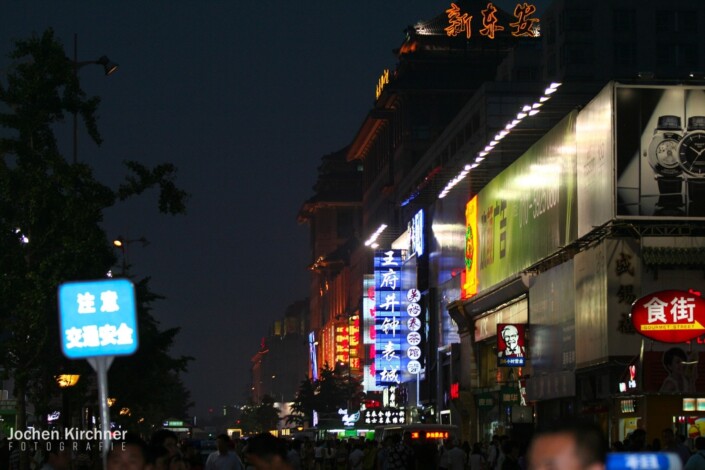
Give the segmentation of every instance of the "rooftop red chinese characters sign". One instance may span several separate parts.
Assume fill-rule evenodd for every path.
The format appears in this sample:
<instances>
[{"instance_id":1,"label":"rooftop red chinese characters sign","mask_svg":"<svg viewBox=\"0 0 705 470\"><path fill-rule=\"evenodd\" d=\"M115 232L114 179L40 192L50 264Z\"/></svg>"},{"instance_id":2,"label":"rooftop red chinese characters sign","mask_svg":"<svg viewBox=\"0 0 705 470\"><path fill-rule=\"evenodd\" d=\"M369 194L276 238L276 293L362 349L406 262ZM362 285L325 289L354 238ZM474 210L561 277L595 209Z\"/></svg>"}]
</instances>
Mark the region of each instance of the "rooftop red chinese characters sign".
<instances>
[{"instance_id":1,"label":"rooftop red chinese characters sign","mask_svg":"<svg viewBox=\"0 0 705 470\"><path fill-rule=\"evenodd\" d=\"M632 322L637 332L651 339L668 343L678 343L692 340L705 333L705 300L696 293L676 290L666 290L649 294L635 301L632 306L631 315Z\"/></svg>"}]
</instances>

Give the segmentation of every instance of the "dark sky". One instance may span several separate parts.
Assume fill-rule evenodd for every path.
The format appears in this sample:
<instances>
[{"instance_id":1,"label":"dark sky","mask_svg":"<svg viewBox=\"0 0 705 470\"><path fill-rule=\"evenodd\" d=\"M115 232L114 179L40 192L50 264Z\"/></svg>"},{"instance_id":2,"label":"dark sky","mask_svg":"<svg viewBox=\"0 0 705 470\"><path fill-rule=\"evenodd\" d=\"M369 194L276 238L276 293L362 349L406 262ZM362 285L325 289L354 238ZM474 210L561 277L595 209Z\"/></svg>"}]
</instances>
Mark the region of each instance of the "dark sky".
<instances>
[{"instance_id":1,"label":"dark sky","mask_svg":"<svg viewBox=\"0 0 705 470\"><path fill-rule=\"evenodd\" d=\"M4 74L13 42L52 27L72 56L74 32L78 38L78 60L93 60L104 54L121 65L118 73L106 78L98 65L80 69L81 82L88 94L102 97L98 125L105 143L99 148L79 134L78 159L93 165L100 180L114 187L125 174L121 162L130 158L151 165L171 161L179 167L177 183L191 194L186 216L159 215L154 194L145 195L108 211L104 225L109 237L147 238L150 245L130 244L126 253L137 277L151 276L153 290L168 297L156 305L155 315L164 327L181 326L174 353L196 357L185 380L197 405L193 411L201 417L208 408L240 402L249 382L250 359L273 320L281 318L288 304L308 296L308 226L299 226L295 218L302 203L312 195L320 158L349 144L373 104L376 82L385 68L393 69L396 60L391 51L402 43L406 26L444 12L450 0L268 1L231 0L225 1L76 1L0 0L0 76ZM71 125L57 128L70 157ZM512 8L516 2L500 1L495 4Z\"/></svg>"}]
</instances>

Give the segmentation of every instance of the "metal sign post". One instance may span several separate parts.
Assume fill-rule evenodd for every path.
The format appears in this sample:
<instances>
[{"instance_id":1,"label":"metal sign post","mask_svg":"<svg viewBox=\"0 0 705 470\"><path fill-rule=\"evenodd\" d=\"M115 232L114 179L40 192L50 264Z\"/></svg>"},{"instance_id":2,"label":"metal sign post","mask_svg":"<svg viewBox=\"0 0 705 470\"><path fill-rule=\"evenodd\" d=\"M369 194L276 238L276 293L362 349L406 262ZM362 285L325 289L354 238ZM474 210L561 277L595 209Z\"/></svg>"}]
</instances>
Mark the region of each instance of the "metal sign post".
<instances>
[{"instance_id":1,"label":"metal sign post","mask_svg":"<svg viewBox=\"0 0 705 470\"><path fill-rule=\"evenodd\" d=\"M135 291L132 282L126 279L103 279L100 280L64 283L59 286L58 293L60 320L60 333L62 350L65 356L70 359L86 358L97 374L99 398L103 468L107 468L107 458L111 444L111 425L108 401L108 382L107 373L115 355L131 355L138 349L138 338Z\"/></svg>"},{"instance_id":2,"label":"metal sign post","mask_svg":"<svg viewBox=\"0 0 705 470\"><path fill-rule=\"evenodd\" d=\"M107 468L107 457L110 450L111 442L111 435L110 418L108 400L108 385L107 372L114 358L113 356L99 356L86 359L96 372L98 381L98 395L100 411L102 447L103 468Z\"/></svg>"}]
</instances>

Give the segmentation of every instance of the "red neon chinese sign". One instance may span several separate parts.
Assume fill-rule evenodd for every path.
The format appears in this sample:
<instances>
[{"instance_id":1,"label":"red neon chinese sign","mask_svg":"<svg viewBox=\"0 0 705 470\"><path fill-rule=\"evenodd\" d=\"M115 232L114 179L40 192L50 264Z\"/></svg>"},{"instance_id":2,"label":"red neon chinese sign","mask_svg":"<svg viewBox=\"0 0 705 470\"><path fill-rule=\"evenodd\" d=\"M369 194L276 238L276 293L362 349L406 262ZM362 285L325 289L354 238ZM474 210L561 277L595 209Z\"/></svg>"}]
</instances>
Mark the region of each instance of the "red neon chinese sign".
<instances>
[{"instance_id":1,"label":"red neon chinese sign","mask_svg":"<svg viewBox=\"0 0 705 470\"><path fill-rule=\"evenodd\" d=\"M631 320L637 332L651 339L668 343L677 343L690 341L705 333L705 300L701 297L692 292L673 290L666 290L653 293L636 300L632 305Z\"/></svg>"}]
</instances>

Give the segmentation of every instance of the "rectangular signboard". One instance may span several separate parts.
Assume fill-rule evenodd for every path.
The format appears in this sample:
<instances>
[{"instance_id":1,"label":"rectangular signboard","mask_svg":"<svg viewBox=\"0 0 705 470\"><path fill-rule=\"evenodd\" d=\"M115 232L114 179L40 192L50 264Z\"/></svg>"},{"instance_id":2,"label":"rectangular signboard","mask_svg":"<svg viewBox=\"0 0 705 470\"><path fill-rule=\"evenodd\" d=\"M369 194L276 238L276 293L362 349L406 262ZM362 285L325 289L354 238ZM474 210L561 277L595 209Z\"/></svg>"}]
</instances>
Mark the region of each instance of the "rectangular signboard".
<instances>
[{"instance_id":1,"label":"rectangular signboard","mask_svg":"<svg viewBox=\"0 0 705 470\"><path fill-rule=\"evenodd\" d=\"M138 337L135 293L133 283L126 279L105 279L91 281L69 282L60 285L58 291L60 318L60 331L62 351L67 358L74 359L102 356L129 355L134 353L138 346Z\"/></svg>"},{"instance_id":2,"label":"rectangular signboard","mask_svg":"<svg viewBox=\"0 0 705 470\"><path fill-rule=\"evenodd\" d=\"M499 323L497 326L497 347L498 367L524 367L527 353L526 347L525 324L511 324Z\"/></svg>"},{"instance_id":3,"label":"rectangular signboard","mask_svg":"<svg viewBox=\"0 0 705 470\"><path fill-rule=\"evenodd\" d=\"M577 112L572 112L480 191L478 196L477 219L479 235L478 260L477 272L480 290L485 290L515 275L548 256L557 252L577 238L577 211L575 127Z\"/></svg>"},{"instance_id":4,"label":"rectangular signboard","mask_svg":"<svg viewBox=\"0 0 705 470\"><path fill-rule=\"evenodd\" d=\"M375 321L376 353L375 362L376 384L380 386L398 385L401 380L402 331L401 326L401 295L402 283L401 279L402 257L402 250L377 250L374 259L376 304L375 313Z\"/></svg>"}]
</instances>

